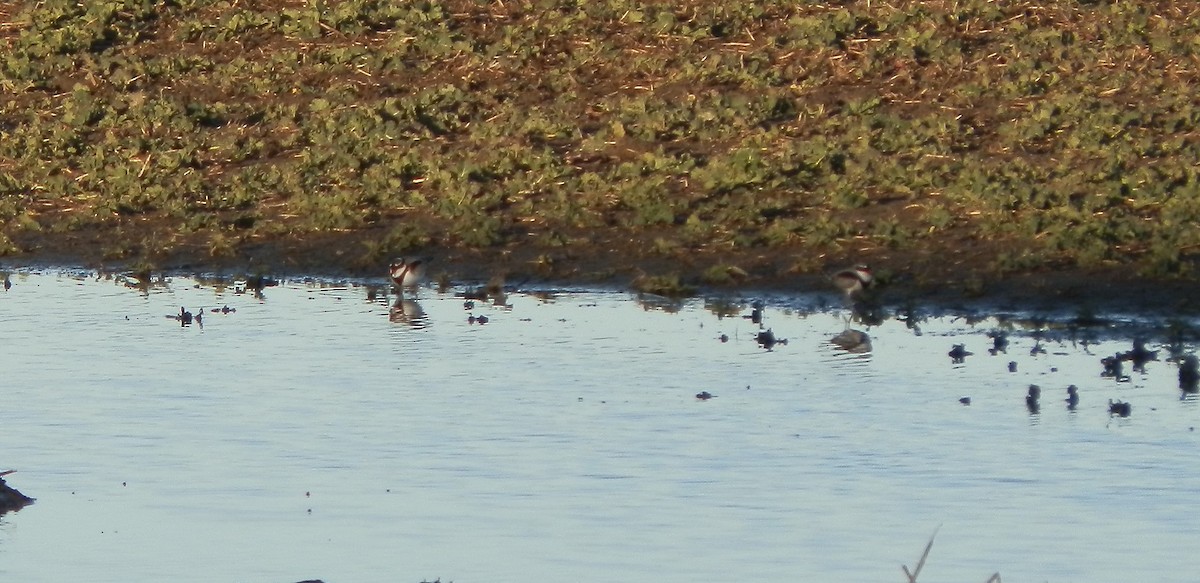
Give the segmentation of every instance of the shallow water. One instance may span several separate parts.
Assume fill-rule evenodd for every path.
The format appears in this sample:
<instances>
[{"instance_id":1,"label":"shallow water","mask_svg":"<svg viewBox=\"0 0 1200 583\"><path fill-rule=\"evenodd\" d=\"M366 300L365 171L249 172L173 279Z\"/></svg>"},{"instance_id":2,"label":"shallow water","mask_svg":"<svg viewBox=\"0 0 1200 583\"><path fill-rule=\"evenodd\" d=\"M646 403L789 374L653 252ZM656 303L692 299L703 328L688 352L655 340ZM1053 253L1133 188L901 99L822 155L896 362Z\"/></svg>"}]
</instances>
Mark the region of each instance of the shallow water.
<instances>
[{"instance_id":1,"label":"shallow water","mask_svg":"<svg viewBox=\"0 0 1200 583\"><path fill-rule=\"evenodd\" d=\"M920 581L983 581L996 570L1011 581L1183 581L1195 570L1186 547L1200 535L1200 517L1191 511L1200 481L1195 471L1197 400L1182 394L1166 349L1125 383L1101 377L1100 358L1130 349L1133 326L1158 349L1167 334L1152 318L1113 315L1109 325L1072 330L1050 322L1030 327L1020 316L929 312L916 331L894 317L869 328L871 351L851 354L828 341L846 328L845 313L830 296L767 297L764 325L788 343L761 349L747 298L731 298L737 314L721 318L714 302L655 303L614 291L513 292L502 307L481 300L467 310L460 289L417 293L421 316L389 318L390 297L369 298L368 285L286 281L256 296L217 282L175 277L139 289L95 272L58 270L12 273L13 289L0 293L3 459L9 484L38 499L34 506L0 517L0 580L11 581L393 581L519 582L538 581L904 581L900 564L914 565L934 529L940 529ZM168 315L228 305L234 313L205 312L202 325L183 326ZM1030 382L1043 387L1040 413L1030 414L1023 398ZM1007 352L989 355L989 331L1009 333ZM1130 418L1110 417L1108 399L1133 402ZM1081 402L1073 412L1063 402L1068 383L1080 386ZM956 365L946 353L957 342L975 353Z\"/></svg>"}]
</instances>

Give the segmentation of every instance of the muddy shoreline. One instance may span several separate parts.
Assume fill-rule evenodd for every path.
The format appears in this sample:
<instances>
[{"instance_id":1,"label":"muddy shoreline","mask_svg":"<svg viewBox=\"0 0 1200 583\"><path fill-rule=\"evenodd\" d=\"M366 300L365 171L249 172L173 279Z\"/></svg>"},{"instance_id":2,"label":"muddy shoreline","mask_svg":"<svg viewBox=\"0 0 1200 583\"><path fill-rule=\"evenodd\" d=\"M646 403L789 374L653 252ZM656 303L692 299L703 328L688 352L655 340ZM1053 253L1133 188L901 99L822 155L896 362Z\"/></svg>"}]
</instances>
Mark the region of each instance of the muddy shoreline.
<instances>
[{"instance_id":1,"label":"muddy shoreline","mask_svg":"<svg viewBox=\"0 0 1200 583\"><path fill-rule=\"evenodd\" d=\"M884 249L864 249L857 253L812 256L810 250L799 248L727 252L699 250L667 254L648 252L646 240L616 240L597 233L584 242L554 248L516 244L483 249L451 247L422 249L409 254L432 259L430 278L468 285L501 278L510 286L575 286L630 289L643 277L668 277L698 295L833 292L825 274L854 262L868 262L884 282L880 300L891 305L989 306L995 309L1091 312L1152 313L1166 317L1200 314L1200 296L1195 278L1143 277L1134 265L1124 264L1098 269L1066 267L1004 274L992 268L988 249L910 249L902 252ZM302 277L383 279L388 258L364 262L357 251L372 234L368 231L259 242L242 246L234 254L212 258L201 248L184 245L153 255L154 259L106 259L96 252L99 244L76 237L45 237L30 246L32 252L0 258L0 270L65 267L79 267L104 271L197 274L222 276L259 275L286 278Z\"/></svg>"},{"instance_id":2,"label":"muddy shoreline","mask_svg":"<svg viewBox=\"0 0 1200 583\"><path fill-rule=\"evenodd\" d=\"M626 287L642 276L668 278L702 292L826 290L824 272L868 262L888 285L884 301L991 302L1023 307L1194 313L1200 251L1195 70L1178 65L1193 62L1199 10L1193 4L1167 3L1132 12L1119 3L1059 2L928 6L935 18L911 18L887 3L729 5L703 1L683 10L666 4L600 3L531 12L522 4L454 2L426 11L373 3L317 10L272 0L233 7L218 3L159 3L108 12L102 27L83 3L65 3L53 19L40 3L0 8L12 61L3 76L13 96L0 105L0 270L33 265L78 265L111 270L379 277L394 254L426 254L451 281L507 280ZM1045 75L1046 51L1071 75ZM1148 22L1158 23L1149 47L1139 40Z\"/></svg>"}]
</instances>

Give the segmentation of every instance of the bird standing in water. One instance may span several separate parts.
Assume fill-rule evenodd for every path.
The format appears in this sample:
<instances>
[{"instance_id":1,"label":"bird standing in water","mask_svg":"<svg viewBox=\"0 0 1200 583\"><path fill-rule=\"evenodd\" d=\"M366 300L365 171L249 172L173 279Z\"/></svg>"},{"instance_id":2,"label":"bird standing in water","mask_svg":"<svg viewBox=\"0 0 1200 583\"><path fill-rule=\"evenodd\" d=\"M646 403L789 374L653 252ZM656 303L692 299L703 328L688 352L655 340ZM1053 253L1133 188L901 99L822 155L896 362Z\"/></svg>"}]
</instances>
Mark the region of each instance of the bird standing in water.
<instances>
[{"instance_id":1,"label":"bird standing in water","mask_svg":"<svg viewBox=\"0 0 1200 583\"><path fill-rule=\"evenodd\" d=\"M864 264L859 264L850 268L844 269L832 274L831 279L835 286L842 290L848 300L853 300L862 294L866 289L870 288L874 281L874 277L869 267Z\"/></svg>"},{"instance_id":2,"label":"bird standing in water","mask_svg":"<svg viewBox=\"0 0 1200 583\"><path fill-rule=\"evenodd\" d=\"M1129 417L1131 413L1131 403L1119 401L1114 401L1110 399L1109 402L1109 411L1110 415L1116 415L1120 417Z\"/></svg>"},{"instance_id":3,"label":"bird standing in water","mask_svg":"<svg viewBox=\"0 0 1200 583\"><path fill-rule=\"evenodd\" d=\"M426 270L427 261L422 259L405 260L404 258L396 258L390 265L389 275L392 280L398 289L402 290L407 287L416 287L424 278Z\"/></svg>"},{"instance_id":4,"label":"bird standing in water","mask_svg":"<svg viewBox=\"0 0 1200 583\"><path fill-rule=\"evenodd\" d=\"M1040 396L1040 387L1037 385L1029 384L1027 395L1025 399L1028 410L1032 414L1037 414L1039 411L1039 405L1038 401Z\"/></svg>"},{"instance_id":5,"label":"bird standing in water","mask_svg":"<svg viewBox=\"0 0 1200 583\"><path fill-rule=\"evenodd\" d=\"M1195 393L1200 392L1200 361L1195 354L1189 354L1181 361L1178 376L1180 389L1186 393Z\"/></svg>"}]
</instances>

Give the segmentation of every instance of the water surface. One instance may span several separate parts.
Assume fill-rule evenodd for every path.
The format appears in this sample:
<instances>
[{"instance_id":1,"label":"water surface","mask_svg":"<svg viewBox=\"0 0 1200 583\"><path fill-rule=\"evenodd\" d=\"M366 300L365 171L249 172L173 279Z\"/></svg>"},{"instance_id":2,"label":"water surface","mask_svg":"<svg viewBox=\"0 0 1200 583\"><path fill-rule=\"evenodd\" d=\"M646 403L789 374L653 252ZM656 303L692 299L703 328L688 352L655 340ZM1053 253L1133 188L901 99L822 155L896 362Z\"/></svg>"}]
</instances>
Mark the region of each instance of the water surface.
<instances>
[{"instance_id":1,"label":"water surface","mask_svg":"<svg viewBox=\"0 0 1200 583\"><path fill-rule=\"evenodd\" d=\"M1184 581L1194 570L1187 547L1200 533L1195 512L1198 402L1178 389L1178 365L1167 360L1168 326L1139 316L1112 315L1110 324L1072 330L1049 321L1030 326L1020 314L958 314L929 310L915 328L893 317L868 328L870 351L850 353L828 342L849 324L833 296L702 299L672 304L604 290L514 290L499 307L481 299L466 307L462 289L420 289L406 314L364 282L284 281L255 295L218 281L173 277L139 288L122 278L85 271L13 272L11 290L0 294L3 468L19 470L6 479L38 502L0 519L0 578L7 581L390 581L523 582L536 581L903 581L900 564L914 565L931 533L941 527L920 581L983 581L996 570L1013 581ZM1134 326L1161 355L1123 382L1101 376L1100 358L1130 349ZM1031 415L1023 399L1030 382L1043 387L1040 411ZM1134 403L1130 418L1109 416L1109 398ZM754 339L765 327L785 342L765 351ZM1063 401L1067 384L1079 385L1082 402L1072 412ZM204 314L202 325L174 320L181 306ZM762 327L748 319L753 299L766 300ZM974 354L955 365L946 352L960 342ZM996 331L1008 333L1007 351L988 354Z\"/></svg>"}]
</instances>

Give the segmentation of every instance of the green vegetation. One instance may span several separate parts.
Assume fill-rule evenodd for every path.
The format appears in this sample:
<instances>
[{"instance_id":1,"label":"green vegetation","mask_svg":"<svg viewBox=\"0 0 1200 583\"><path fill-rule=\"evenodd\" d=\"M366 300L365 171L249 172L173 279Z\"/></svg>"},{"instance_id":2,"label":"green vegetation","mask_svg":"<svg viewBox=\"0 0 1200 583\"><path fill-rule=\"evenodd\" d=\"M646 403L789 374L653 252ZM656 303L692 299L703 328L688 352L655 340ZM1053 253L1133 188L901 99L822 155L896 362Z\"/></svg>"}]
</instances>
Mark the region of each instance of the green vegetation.
<instances>
[{"instance_id":1,"label":"green vegetation","mask_svg":"<svg viewBox=\"0 0 1200 583\"><path fill-rule=\"evenodd\" d=\"M580 253L617 252L617 262L647 257L687 260L706 281L740 281L760 256L799 257L780 269L805 272L854 256L933 277L958 269L995 272L1124 266L1155 276L1189 273L1200 247L1200 65L1200 6L1193 2L898 0L826 4L773 0L752 3L541 0L501 2L255 1L44 0L0 7L0 256L64 250L92 259L150 261L182 251L211 260L237 257L254 245L316 238L340 262L367 270L392 254L430 247L504 253L527 247L543 268Z\"/></svg>"}]
</instances>

